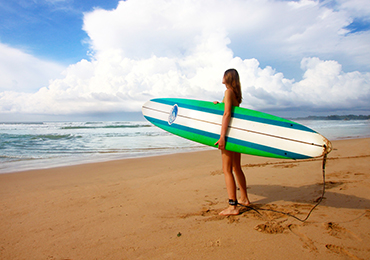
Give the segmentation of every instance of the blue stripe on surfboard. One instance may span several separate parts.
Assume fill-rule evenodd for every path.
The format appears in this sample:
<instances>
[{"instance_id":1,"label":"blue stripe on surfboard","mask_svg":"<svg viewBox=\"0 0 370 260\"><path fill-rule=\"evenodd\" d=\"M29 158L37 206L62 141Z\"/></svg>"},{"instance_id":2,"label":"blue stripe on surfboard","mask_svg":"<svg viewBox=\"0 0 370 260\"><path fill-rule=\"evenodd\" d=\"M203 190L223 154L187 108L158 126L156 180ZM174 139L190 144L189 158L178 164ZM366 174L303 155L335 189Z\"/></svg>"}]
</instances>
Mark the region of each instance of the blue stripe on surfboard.
<instances>
[{"instance_id":1,"label":"blue stripe on surfboard","mask_svg":"<svg viewBox=\"0 0 370 260\"><path fill-rule=\"evenodd\" d=\"M307 159L312 157L304 155L275 148L270 147L238 139L230 137L227 137L226 142L227 142L246 147L281 156L288 158L299 159ZM220 135L205 131L192 128L174 123L171 127L184 131L204 136L218 140ZM163 125L167 127L169 126L167 121L165 121L146 116L144 116L147 120L155 124Z\"/></svg>"},{"instance_id":2,"label":"blue stripe on surfboard","mask_svg":"<svg viewBox=\"0 0 370 260\"><path fill-rule=\"evenodd\" d=\"M293 129L316 133L317 132L303 125L299 124L294 124L286 122L263 118L246 115L234 112L232 116L233 117L239 119L261 123L278 126ZM154 99L150 101L173 106L176 104L181 107L185 108L219 115L223 115L224 111L222 110L213 109L199 106L195 105L185 104L187 103L175 102L170 100L164 99Z\"/></svg>"}]
</instances>

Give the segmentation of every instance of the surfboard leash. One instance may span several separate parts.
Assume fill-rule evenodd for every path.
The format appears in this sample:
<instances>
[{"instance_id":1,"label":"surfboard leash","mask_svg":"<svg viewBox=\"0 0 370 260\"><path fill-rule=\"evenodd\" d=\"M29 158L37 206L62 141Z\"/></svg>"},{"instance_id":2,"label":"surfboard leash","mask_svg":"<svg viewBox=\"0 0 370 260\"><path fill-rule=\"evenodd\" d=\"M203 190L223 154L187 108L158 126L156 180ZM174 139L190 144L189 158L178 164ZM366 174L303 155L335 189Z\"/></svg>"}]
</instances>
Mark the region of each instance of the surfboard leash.
<instances>
[{"instance_id":1,"label":"surfboard leash","mask_svg":"<svg viewBox=\"0 0 370 260\"><path fill-rule=\"evenodd\" d=\"M325 192L325 170L326 166L327 156L330 151L328 153L326 150L323 156L322 170L323 180L323 187L321 197L318 198L316 203L311 209L308 213L306 217L303 219L300 218L289 213L284 212L271 209L267 209L261 208L257 209L251 206L247 206L237 203L241 206L246 207L256 212L260 215L262 216L262 215L258 210L274 212L275 213L283 214L294 218L295 219L301 222L303 222L307 221L314 209L321 203L324 198Z\"/></svg>"}]
</instances>

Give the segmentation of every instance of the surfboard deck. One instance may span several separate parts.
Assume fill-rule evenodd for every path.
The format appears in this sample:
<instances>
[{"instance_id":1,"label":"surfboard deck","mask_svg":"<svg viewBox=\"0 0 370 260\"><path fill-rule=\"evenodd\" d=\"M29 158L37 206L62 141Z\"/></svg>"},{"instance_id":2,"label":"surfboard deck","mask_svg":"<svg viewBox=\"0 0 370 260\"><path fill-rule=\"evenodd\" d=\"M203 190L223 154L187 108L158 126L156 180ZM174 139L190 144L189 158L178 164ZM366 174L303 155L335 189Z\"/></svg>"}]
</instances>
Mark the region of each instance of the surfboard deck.
<instances>
[{"instance_id":1,"label":"surfboard deck","mask_svg":"<svg viewBox=\"0 0 370 260\"><path fill-rule=\"evenodd\" d=\"M286 159L305 159L319 157L331 151L331 142L315 131L305 126L283 118L257 111L239 107L232 107L232 115L226 137L226 142L225 149L236 152L259 156ZM142 113L147 120L156 126L174 134L199 143L214 147L220 136L224 107L223 103L215 104L212 102L188 99L172 98L158 98L146 102L142 107Z\"/></svg>"}]
</instances>

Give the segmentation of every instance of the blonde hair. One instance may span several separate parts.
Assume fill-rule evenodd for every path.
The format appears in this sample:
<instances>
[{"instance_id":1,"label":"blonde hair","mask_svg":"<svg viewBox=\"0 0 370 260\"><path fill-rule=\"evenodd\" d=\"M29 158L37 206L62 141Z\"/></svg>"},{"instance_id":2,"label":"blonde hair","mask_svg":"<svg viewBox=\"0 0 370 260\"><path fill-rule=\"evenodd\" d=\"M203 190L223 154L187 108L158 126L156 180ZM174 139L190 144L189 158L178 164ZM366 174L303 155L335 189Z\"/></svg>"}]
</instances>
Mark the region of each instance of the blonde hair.
<instances>
[{"instance_id":1,"label":"blonde hair","mask_svg":"<svg viewBox=\"0 0 370 260\"><path fill-rule=\"evenodd\" d=\"M241 86L238 72L234 69L230 69L225 71L224 76L225 84L229 85L232 89L234 93L239 104L242 102L242 97Z\"/></svg>"}]
</instances>

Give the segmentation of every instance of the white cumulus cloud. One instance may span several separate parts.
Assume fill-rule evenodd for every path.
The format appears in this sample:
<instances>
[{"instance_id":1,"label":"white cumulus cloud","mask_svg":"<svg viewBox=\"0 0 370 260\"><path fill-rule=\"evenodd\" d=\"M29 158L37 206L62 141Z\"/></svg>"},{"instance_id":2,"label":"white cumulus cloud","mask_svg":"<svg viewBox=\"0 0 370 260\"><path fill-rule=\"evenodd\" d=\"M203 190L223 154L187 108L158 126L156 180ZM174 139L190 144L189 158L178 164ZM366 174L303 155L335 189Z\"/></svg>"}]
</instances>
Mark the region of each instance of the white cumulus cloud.
<instances>
[{"instance_id":1,"label":"white cumulus cloud","mask_svg":"<svg viewBox=\"0 0 370 260\"><path fill-rule=\"evenodd\" d=\"M66 68L54 62L41 60L21 50L0 43L0 93L3 91L30 92L35 92L43 86L48 86L50 80L59 77L61 72Z\"/></svg>"}]
</instances>

